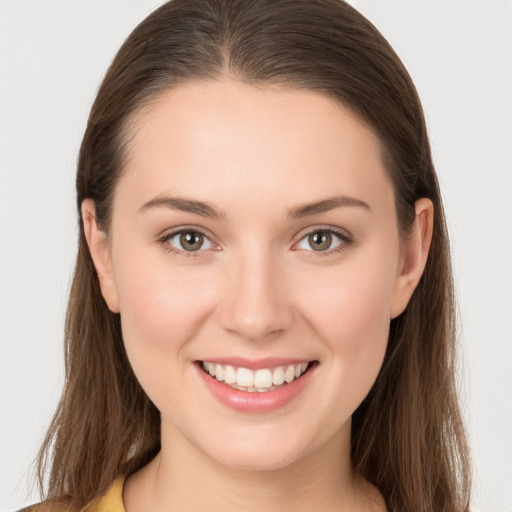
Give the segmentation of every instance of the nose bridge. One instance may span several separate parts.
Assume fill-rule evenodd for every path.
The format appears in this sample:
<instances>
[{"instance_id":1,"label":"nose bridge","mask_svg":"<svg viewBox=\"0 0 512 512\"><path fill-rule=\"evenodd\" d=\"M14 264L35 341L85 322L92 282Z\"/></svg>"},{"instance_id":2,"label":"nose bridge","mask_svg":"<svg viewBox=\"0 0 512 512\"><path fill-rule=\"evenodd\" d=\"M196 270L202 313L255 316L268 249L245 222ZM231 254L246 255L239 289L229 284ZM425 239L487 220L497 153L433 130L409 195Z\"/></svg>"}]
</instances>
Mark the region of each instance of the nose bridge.
<instances>
[{"instance_id":1,"label":"nose bridge","mask_svg":"<svg viewBox=\"0 0 512 512\"><path fill-rule=\"evenodd\" d=\"M228 277L223 291L225 295L222 301L221 324L226 330L237 333L244 338L254 341L265 339L269 335L286 330L291 324L293 317L291 306L285 288L284 274L282 264L270 248L257 243L239 249L229 264Z\"/></svg>"}]
</instances>

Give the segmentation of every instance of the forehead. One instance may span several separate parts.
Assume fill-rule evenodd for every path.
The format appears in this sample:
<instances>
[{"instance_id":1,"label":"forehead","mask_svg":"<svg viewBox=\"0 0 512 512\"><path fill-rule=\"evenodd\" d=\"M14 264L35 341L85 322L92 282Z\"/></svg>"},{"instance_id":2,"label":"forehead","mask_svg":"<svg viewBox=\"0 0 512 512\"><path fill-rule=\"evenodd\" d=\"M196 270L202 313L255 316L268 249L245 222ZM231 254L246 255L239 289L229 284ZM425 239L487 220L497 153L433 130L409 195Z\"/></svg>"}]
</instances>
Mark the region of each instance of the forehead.
<instances>
[{"instance_id":1,"label":"forehead","mask_svg":"<svg viewBox=\"0 0 512 512\"><path fill-rule=\"evenodd\" d=\"M131 200L140 205L155 196L164 193L192 196L206 200L220 200L229 205L238 199L248 207L281 201L283 208L314 198L338 193L358 196L366 202L378 199L387 188L391 193L385 197L393 201L391 187L384 168L380 142L373 132L346 107L321 93L278 86L259 87L227 80L215 82L187 83L164 93L134 116L131 122L131 133L124 171L118 187L121 192L130 192Z\"/></svg>"}]
</instances>

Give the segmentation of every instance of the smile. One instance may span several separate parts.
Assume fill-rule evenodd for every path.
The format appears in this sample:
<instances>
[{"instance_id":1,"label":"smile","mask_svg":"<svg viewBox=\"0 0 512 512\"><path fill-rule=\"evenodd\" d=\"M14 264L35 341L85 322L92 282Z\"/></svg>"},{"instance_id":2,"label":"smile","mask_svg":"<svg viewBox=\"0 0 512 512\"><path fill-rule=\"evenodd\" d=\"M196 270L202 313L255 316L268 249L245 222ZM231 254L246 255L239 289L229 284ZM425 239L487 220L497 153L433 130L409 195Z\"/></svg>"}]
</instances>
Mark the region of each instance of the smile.
<instances>
[{"instance_id":1,"label":"smile","mask_svg":"<svg viewBox=\"0 0 512 512\"><path fill-rule=\"evenodd\" d=\"M203 370L220 382L223 382L233 389L249 392L266 392L274 390L297 379L306 372L309 363L305 362L293 365L280 366L273 368L263 368L255 370L241 367L237 368L231 365L215 363L204 361L202 365Z\"/></svg>"},{"instance_id":2,"label":"smile","mask_svg":"<svg viewBox=\"0 0 512 512\"><path fill-rule=\"evenodd\" d=\"M218 402L234 410L245 413L268 413L279 409L295 401L312 380L319 365L318 361L277 361L268 360L266 364L251 362L241 361L228 363L220 361L196 361L197 372L206 388Z\"/></svg>"}]
</instances>

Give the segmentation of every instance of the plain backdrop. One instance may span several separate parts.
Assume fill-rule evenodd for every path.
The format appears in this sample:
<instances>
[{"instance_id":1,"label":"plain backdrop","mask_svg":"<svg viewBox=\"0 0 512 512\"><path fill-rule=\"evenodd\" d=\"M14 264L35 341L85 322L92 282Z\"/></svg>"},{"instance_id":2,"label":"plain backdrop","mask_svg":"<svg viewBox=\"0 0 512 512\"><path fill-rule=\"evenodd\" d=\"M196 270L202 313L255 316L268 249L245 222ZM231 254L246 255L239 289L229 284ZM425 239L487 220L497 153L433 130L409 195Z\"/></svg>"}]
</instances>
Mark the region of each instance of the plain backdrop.
<instances>
[{"instance_id":1,"label":"plain backdrop","mask_svg":"<svg viewBox=\"0 0 512 512\"><path fill-rule=\"evenodd\" d=\"M63 378L62 335L66 299L76 248L76 223L74 185L76 157L89 109L100 81L116 50L135 25L161 2L149 0L0 0L0 512L12 511L39 499L29 470L59 396ZM512 134L512 0L353 0L353 4L374 22L397 50L417 85L425 110L453 242L453 254L460 313L463 369L460 378L475 468L473 510L484 512L512 512L512 504Z\"/></svg>"}]
</instances>

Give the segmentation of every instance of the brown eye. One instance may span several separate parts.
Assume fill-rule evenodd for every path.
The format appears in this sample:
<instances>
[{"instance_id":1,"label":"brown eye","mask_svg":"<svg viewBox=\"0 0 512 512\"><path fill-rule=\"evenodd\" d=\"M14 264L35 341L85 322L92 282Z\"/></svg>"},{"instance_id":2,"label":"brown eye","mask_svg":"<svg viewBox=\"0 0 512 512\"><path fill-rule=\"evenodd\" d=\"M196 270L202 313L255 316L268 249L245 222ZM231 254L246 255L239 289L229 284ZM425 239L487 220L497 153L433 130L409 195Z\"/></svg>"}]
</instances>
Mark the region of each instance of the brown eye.
<instances>
[{"instance_id":1,"label":"brown eye","mask_svg":"<svg viewBox=\"0 0 512 512\"><path fill-rule=\"evenodd\" d=\"M336 249L343 249L346 245L350 243L350 238L348 234L346 235L332 229L317 229L304 236L297 245L298 248L315 253L322 253L331 254L331 252L336 252Z\"/></svg>"},{"instance_id":2,"label":"brown eye","mask_svg":"<svg viewBox=\"0 0 512 512\"><path fill-rule=\"evenodd\" d=\"M324 231L318 231L309 235L308 238L309 245L311 246L314 251L323 251L329 249L331 245L332 241L332 236L330 232Z\"/></svg>"},{"instance_id":3,"label":"brown eye","mask_svg":"<svg viewBox=\"0 0 512 512\"><path fill-rule=\"evenodd\" d=\"M162 238L162 242L178 252L187 252L189 253L202 251L206 249L210 249L214 246L207 236L200 232L195 230L184 230L180 231L177 231Z\"/></svg>"},{"instance_id":4,"label":"brown eye","mask_svg":"<svg viewBox=\"0 0 512 512\"><path fill-rule=\"evenodd\" d=\"M203 244L204 240L204 236L198 232L191 231L189 232L185 232L181 233L180 238L180 243L184 250L189 251L196 251L200 249Z\"/></svg>"}]
</instances>

